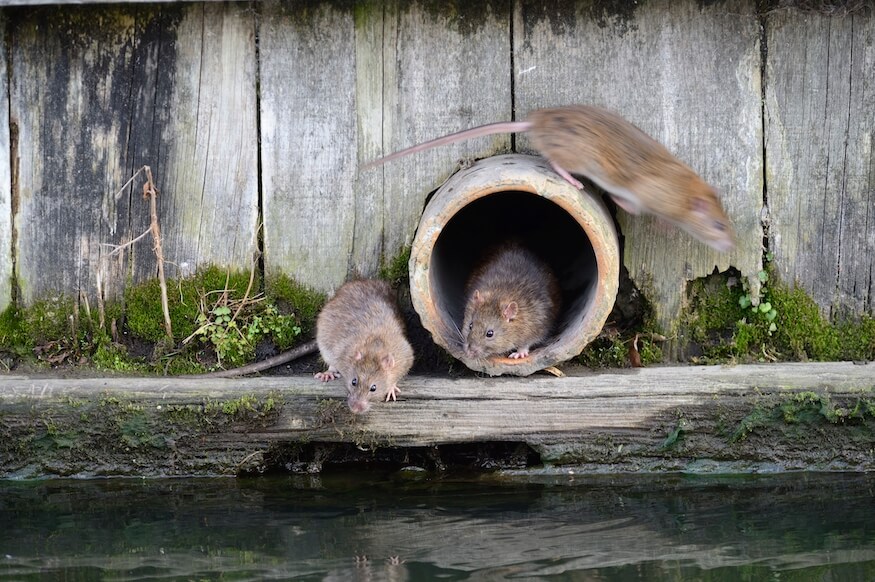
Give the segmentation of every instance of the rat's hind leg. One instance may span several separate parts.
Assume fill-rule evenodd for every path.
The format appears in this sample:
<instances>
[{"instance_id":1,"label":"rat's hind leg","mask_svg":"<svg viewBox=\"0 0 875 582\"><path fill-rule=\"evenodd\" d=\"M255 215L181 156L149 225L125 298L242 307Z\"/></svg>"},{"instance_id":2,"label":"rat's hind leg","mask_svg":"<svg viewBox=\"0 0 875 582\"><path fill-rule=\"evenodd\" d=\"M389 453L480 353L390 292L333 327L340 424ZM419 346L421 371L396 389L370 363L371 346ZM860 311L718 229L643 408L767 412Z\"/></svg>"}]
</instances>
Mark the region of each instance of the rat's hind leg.
<instances>
[{"instance_id":1,"label":"rat's hind leg","mask_svg":"<svg viewBox=\"0 0 875 582\"><path fill-rule=\"evenodd\" d=\"M550 160L548 160L551 167L563 178L567 181L573 186L577 189L583 189L583 184L572 176L571 174L554 162Z\"/></svg>"}]
</instances>

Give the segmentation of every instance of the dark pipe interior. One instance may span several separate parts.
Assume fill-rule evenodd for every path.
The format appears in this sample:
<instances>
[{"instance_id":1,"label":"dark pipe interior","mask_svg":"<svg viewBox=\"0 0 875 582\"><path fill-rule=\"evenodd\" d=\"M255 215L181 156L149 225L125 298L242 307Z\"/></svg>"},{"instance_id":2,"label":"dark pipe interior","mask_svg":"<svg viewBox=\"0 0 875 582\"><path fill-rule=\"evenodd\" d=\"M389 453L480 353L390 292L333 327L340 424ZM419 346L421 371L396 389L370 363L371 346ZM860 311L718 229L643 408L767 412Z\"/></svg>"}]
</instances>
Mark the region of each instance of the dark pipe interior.
<instances>
[{"instance_id":1,"label":"dark pipe interior","mask_svg":"<svg viewBox=\"0 0 875 582\"><path fill-rule=\"evenodd\" d=\"M582 319L592 300L598 275L596 257L590 241L581 225L561 207L541 196L519 191L507 191L496 193L477 199L455 214L448 222L434 245L430 262L430 284L436 305L449 329L454 329L448 317L457 328L461 328L464 311L465 286L471 272L489 248L502 241L517 240L530 248L549 264L560 281L563 297L563 303L555 333L560 336L570 322Z\"/></svg>"}]
</instances>

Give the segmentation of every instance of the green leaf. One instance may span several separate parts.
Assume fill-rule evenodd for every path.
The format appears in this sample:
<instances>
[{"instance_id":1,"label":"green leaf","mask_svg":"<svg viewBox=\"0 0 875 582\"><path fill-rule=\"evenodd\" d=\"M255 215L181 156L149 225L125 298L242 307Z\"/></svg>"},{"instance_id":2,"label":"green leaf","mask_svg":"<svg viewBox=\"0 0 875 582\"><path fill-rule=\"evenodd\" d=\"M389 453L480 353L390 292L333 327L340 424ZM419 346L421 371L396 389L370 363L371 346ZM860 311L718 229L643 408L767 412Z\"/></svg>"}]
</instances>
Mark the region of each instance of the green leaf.
<instances>
[{"instance_id":1,"label":"green leaf","mask_svg":"<svg viewBox=\"0 0 875 582\"><path fill-rule=\"evenodd\" d=\"M769 276L767 272L764 270L762 270L758 272L758 277L761 282L761 283L765 283L769 280Z\"/></svg>"},{"instance_id":2,"label":"green leaf","mask_svg":"<svg viewBox=\"0 0 875 582\"><path fill-rule=\"evenodd\" d=\"M738 301L739 305L742 309L744 309L748 308L751 304L751 299L749 295L744 295L740 296Z\"/></svg>"}]
</instances>

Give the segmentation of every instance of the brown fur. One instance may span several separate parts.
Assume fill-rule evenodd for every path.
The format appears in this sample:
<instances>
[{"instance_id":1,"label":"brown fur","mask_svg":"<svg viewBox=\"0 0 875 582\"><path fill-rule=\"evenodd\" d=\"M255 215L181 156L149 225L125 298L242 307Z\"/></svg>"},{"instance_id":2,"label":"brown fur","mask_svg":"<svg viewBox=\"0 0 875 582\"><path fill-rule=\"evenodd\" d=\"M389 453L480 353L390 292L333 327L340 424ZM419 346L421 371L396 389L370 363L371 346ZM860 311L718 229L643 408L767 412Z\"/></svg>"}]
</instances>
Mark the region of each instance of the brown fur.
<instances>
[{"instance_id":1,"label":"brown fur","mask_svg":"<svg viewBox=\"0 0 875 582\"><path fill-rule=\"evenodd\" d=\"M326 304L317 319L316 339L322 357L329 366L328 371L317 375L320 379L331 379L338 373L345 378L348 392L348 404L353 413L364 413L370 408L370 401L387 398L397 392L397 382L408 373L413 363L413 351L405 335L404 326L392 291L387 282L372 280L358 280L345 283Z\"/></svg>"},{"instance_id":2,"label":"brown fur","mask_svg":"<svg viewBox=\"0 0 875 582\"><path fill-rule=\"evenodd\" d=\"M530 347L543 341L552 331L559 311L561 296L558 281L550 268L533 253L517 243L506 243L490 253L472 274L467 285L467 297L462 332L463 346L466 354L473 358L484 358L496 355L506 355L513 350L524 358ZM487 336L488 331L492 331L492 337Z\"/></svg>"},{"instance_id":3,"label":"brown fur","mask_svg":"<svg viewBox=\"0 0 875 582\"><path fill-rule=\"evenodd\" d=\"M621 207L632 214L651 213L682 228L701 241L720 251L729 251L734 245L734 233L716 192L689 167L675 157L661 144L616 113L593 106L574 105L537 110L531 113L527 121L494 123L459 132L420 144L369 163L368 167L443 144L496 133L529 131L535 148L554 165L569 172L585 176L607 191Z\"/></svg>"},{"instance_id":4,"label":"brown fur","mask_svg":"<svg viewBox=\"0 0 875 582\"><path fill-rule=\"evenodd\" d=\"M734 236L728 219L713 188L706 183L688 166L676 158L661 144L619 115L597 107L578 105L534 111L529 117L532 127L530 133L534 146L549 160L571 172L588 177L611 194L621 206L634 213L648 211L686 230L701 240L723 251L732 249Z\"/></svg>"}]
</instances>

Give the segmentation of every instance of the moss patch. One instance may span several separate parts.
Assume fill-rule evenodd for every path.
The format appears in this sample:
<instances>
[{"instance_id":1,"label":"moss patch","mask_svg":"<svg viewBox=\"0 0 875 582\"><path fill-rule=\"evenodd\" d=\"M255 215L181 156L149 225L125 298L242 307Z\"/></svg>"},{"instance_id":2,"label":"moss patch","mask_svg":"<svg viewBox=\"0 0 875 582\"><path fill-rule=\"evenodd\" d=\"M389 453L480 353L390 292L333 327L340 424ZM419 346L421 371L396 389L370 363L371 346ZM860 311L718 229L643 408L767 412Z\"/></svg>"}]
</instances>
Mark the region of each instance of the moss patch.
<instances>
[{"instance_id":1,"label":"moss patch","mask_svg":"<svg viewBox=\"0 0 875 582\"><path fill-rule=\"evenodd\" d=\"M214 266L198 272L192 278L168 281L168 305L174 333L174 342L165 336L159 284L156 280L127 288L122 301L107 303L104 327L99 326L97 310L83 311L71 298L59 297L42 300L25 309L7 308L0 316L0 353L7 368L30 362L57 365L92 365L102 371L174 374L200 373L216 366L235 367L256 359L256 348L263 353L290 348L302 338L304 325L311 327L325 297L293 284L286 278L279 287L291 300L285 300L286 312L259 293L260 280L254 278L250 287L250 272L229 273ZM13 362L7 364L11 353Z\"/></svg>"},{"instance_id":2,"label":"moss patch","mask_svg":"<svg viewBox=\"0 0 875 582\"><path fill-rule=\"evenodd\" d=\"M381 264L378 274L379 278L389 282L392 287L396 288L405 283L409 280L409 263L411 251L411 246L406 246L401 248L396 256L388 260L384 260Z\"/></svg>"},{"instance_id":3,"label":"moss patch","mask_svg":"<svg viewBox=\"0 0 875 582\"><path fill-rule=\"evenodd\" d=\"M738 425L729 437L729 442L737 442L745 439L754 432L766 429L779 431L786 434L810 431L819 426L830 425L840 425L859 428L871 438L875 427L875 399L868 395L862 395L854 401L843 403L833 403L828 394L807 391L785 395L756 406Z\"/></svg>"},{"instance_id":4,"label":"moss patch","mask_svg":"<svg viewBox=\"0 0 875 582\"><path fill-rule=\"evenodd\" d=\"M261 396L246 394L237 399L217 401L205 399L199 403L164 406L108 395L97 398L57 403L40 408L34 418L22 413L15 416L28 422L7 423L3 428L0 454L6 472L13 472L38 464L40 474L76 475L99 466L128 467L132 474L139 474L143 468L172 474L179 451L197 452L202 447L199 443L215 434L244 433L273 425L283 406L282 396L276 392ZM217 456L214 473L234 473L236 467Z\"/></svg>"},{"instance_id":5,"label":"moss patch","mask_svg":"<svg viewBox=\"0 0 875 582\"><path fill-rule=\"evenodd\" d=\"M293 313L304 335L310 335L315 328L315 321L326 300L325 294L309 288L295 281L286 275L282 274L271 278L267 281L266 294L269 300L275 302L282 313Z\"/></svg>"},{"instance_id":6,"label":"moss patch","mask_svg":"<svg viewBox=\"0 0 875 582\"><path fill-rule=\"evenodd\" d=\"M238 272L230 273L216 267L210 267L200 271L190 278L172 280L168 281L168 306L175 336L179 339L187 337L197 329L197 319L199 314L216 300L225 290L230 295L239 299L245 295L249 282L249 273ZM157 279L138 285L128 287L125 291L126 321L127 328L138 337L153 342L161 341L165 336L159 283ZM260 283L256 280L252 288L257 291Z\"/></svg>"},{"instance_id":7,"label":"moss patch","mask_svg":"<svg viewBox=\"0 0 875 582\"><path fill-rule=\"evenodd\" d=\"M875 360L875 320L866 316L857 321L830 322L822 316L816 303L800 289L791 289L775 279L770 268L759 274L763 285L759 306L752 304L743 279L737 271L717 273L690 283L687 290L688 308L682 319L680 337L690 360L699 363L711 363L737 360L742 362L788 360Z\"/></svg>"}]
</instances>

